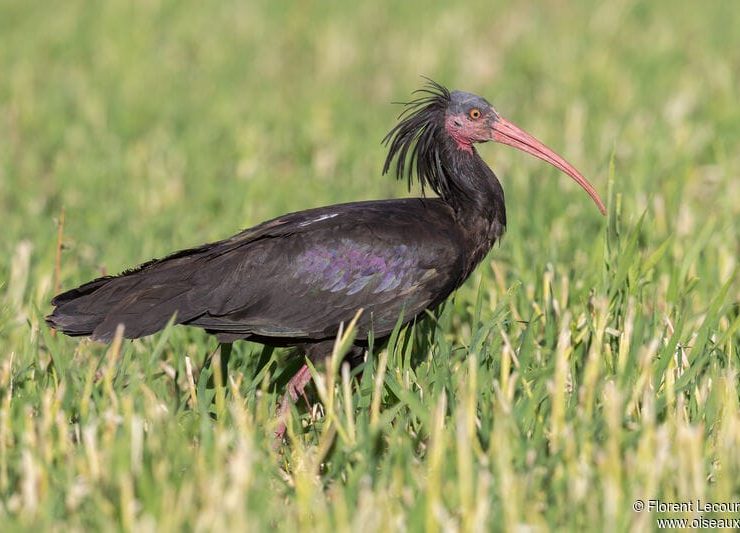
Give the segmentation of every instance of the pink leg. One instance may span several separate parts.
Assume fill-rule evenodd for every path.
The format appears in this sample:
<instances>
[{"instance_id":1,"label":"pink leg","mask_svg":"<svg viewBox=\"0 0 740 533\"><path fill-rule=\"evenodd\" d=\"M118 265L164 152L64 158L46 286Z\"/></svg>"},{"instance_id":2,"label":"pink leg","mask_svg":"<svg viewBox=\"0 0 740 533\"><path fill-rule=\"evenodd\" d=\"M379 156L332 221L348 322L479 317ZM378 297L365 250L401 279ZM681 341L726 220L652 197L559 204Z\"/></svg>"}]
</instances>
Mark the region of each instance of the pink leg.
<instances>
[{"instance_id":1,"label":"pink leg","mask_svg":"<svg viewBox=\"0 0 740 533\"><path fill-rule=\"evenodd\" d=\"M286 430L286 421L288 413L292 404L296 402L301 395L305 398L304 388L311 381L311 375L308 366L304 364L292 378L288 382L286 388L286 392L281 400L278 412L278 417L280 422L275 433L275 438L276 442L282 441Z\"/></svg>"}]
</instances>

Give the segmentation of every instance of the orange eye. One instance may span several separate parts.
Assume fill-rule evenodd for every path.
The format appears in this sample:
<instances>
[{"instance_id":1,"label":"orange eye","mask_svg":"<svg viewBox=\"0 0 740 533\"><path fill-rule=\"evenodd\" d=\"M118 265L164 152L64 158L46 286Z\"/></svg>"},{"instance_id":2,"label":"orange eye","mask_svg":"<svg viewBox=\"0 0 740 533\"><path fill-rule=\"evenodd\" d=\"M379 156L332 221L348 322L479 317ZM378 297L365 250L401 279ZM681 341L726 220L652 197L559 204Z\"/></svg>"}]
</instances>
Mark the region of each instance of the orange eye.
<instances>
[{"instance_id":1,"label":"orange eye","mask_svg":"<svg viewBox=\"0 0 740 533\"><path fill-rule=\"evenodd\" d=\"M481 114L480 110L476 108L474 108L470 110L469 113L470 118L475 120L479 118L480 118Z\"/></svg>"}]
</instances>

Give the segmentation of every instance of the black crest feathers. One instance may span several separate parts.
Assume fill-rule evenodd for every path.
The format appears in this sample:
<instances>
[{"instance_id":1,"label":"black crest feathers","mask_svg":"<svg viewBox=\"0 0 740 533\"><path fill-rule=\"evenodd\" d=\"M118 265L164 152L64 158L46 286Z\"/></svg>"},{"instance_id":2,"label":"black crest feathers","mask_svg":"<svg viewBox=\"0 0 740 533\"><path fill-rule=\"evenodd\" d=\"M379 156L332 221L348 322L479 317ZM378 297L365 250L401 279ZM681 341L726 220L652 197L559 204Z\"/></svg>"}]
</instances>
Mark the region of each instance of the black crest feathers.
<instances>
[{"instance_id":1,"label":"black crest feathers","mask_svg":"<svg viewBox=\"0 0 740 533\"><path fill-rule=\"evenodd\" d=\"M406 107L399 117L399 123L383 138L383 144L390 146L383 169L385 175L394 165L397 179L407 178L409 189L415 176L419 182L423 192L428 185L438 196L447 197L451 185L445 175L441 162L439 136L442 131L445 113L450 101L450 90L428 78L423 88L414 91L418 98L402 104Z\"/></svg>"}]
</instances>

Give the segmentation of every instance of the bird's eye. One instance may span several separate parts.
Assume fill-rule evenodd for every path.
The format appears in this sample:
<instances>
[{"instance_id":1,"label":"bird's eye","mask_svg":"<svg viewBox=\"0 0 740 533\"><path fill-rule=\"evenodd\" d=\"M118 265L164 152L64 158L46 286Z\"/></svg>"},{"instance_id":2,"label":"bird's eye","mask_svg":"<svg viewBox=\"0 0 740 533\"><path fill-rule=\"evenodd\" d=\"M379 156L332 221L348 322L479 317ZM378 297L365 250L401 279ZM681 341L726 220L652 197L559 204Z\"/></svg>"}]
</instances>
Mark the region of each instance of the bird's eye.
<instances>
[{"instance_id":1,"label":"bird's eye","mask_svg":"<svg viewBox=\"0 0 740 533\"><path fill-rule=\"evenodd\" d=\"M469 113L470 118L475 120L479 118L480 118L481 114L480 110L478 108L474 108L470 110Z\"/></svg>"}]
</instances>

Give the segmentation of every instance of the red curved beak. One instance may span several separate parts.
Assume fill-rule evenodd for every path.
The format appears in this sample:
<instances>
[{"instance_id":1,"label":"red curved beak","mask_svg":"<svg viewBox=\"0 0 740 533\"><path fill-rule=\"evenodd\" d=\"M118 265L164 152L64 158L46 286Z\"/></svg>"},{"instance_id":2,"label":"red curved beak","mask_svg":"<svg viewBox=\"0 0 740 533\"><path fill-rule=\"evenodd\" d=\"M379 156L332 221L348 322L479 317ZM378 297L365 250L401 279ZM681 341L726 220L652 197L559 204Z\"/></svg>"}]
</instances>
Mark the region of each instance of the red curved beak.
<instances>
[{"instance_id":1,"label":"red curved beak","mask_svg":"<svg viewBox=\"0 0 740 533\"><path fill-rule=\"evenodd\" d=\"M583 175L564 159L552 150L535 138L514 124L499 116L495 120L492 127L492 140L511 146L549 163L574 179L589 195L597 205L603 216L606 214L606 209L596 190Z\"/></svg>"}]
</instances>

